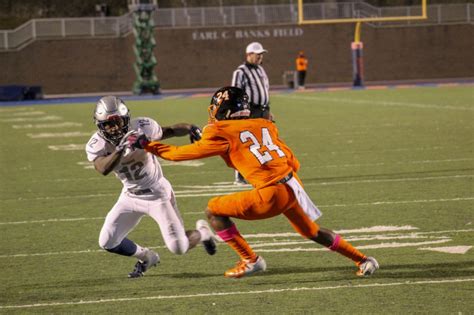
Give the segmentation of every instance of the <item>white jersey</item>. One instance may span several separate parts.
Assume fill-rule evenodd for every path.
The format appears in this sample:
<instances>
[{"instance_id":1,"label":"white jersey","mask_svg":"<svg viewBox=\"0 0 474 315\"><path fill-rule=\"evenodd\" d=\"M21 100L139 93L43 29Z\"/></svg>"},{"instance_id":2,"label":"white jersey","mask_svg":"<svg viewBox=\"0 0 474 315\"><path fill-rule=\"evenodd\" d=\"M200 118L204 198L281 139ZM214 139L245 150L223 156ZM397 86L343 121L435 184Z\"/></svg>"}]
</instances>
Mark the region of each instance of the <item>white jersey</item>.
<instances>
[{"instance_id":1,"label":"white jersey","mask_svg":"<svg viewBox=\"0 0 474 315\"><path fill-rule=\"evenodd\" d=\"M143 150L137 149L122 157L113 170L117 178L120 179L124 187L123 192L127 191L130 193L145 197L151 195L155 198L163 198L165 193L169 192L168 187L170 183L164 178L160 164L155 156ZM97 132L91 137L86 146L87 159L92 162L97 158L101 156L106 156L110 154L115 150L115 146L106 140ZM139 117L131 120L129 130L139 130L145 134L150 140L160 140L163 135L161 126L157 122L150 118L146 117Z\"/></svg>"}]
</instances>

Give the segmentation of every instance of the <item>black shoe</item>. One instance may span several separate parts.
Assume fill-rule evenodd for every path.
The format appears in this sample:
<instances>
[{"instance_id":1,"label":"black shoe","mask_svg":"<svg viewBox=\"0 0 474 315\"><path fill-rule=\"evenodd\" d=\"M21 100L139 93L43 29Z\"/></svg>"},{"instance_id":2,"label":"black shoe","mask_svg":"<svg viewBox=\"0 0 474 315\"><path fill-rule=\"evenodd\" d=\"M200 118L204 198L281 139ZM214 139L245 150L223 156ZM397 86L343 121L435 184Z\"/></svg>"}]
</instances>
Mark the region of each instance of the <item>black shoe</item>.
<instances>
[{"instance_id":1,"label":"black shoe","mask_svg":"<svg viewBox=\"0 0 474 315\"><path fill-rule=\"evenodd\" d=\"M215 242L214 239L211 238L210 240L202 242L204 247L206 251L209 255L214 255L217 251L217 247Z\"/></svg>"},{"instance_id":2,"label":"black shoe","mask_svg":"<svg viewBox=\"0 0 474 315\"><path fill-rule=\"evenodd\" d=\"M211 229L210 228L208 223L204 220L198 220L196 223L196 230L198 230L201 234L201 238L203 239L207 239L208 240L202 241L202 243L206 251L209 255L213 255L215 254L217 250L217 246L215 240L215 236Z\"/></svg>"}]
</instances>

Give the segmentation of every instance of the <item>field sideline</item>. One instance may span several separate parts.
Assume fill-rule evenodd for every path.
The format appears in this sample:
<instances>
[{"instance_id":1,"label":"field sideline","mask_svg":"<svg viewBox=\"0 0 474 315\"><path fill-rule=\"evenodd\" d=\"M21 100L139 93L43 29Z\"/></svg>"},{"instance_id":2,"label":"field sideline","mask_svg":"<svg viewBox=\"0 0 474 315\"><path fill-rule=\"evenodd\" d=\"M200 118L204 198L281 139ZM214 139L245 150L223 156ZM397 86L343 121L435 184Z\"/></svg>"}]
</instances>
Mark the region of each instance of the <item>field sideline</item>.
<instances>
[{"instance_id":1,"label":"field sideline","mask_svg":"<svg viewBox=\"0 0 474 315\"><path fill-rule=\"evenodd\" d=\"M209 258L200 246L183 256L172 255L164 246L158 227L151 219L145 218L129 237L139 244L156 249L161 257L161 264L139 279L130 280L125 276L133 269L134 259L112 255L99 249L97 239L105 215L113 205L121 189L119 181L112 176L102 177L85 158L84 146L95 129L92 119L93 103L14 106L0 107L1 142L0 228L2 232L0 260L0 313L147 313L238 314L247 312L271 314L308 313L389 313L474 314L473 288L474 276L474 142L474 93L471 85L377 90L311 91L272 94L272 108L282 137L294 150L302 165L300 175L308 193L324 213L319 224L337 231L365 253L378 258L381 268L374 277L361 279L354 276L356 269L350 261L298 236L282 216L259 222L237 221L238 227L258 253L265 257L269 270L259 275L238 280L224 279L223 272L234 264L238 257L224 244L219 243L217 255ZM209 198L249 188L232 185L233 174L219 158L177 163L162 161L163 171L174 187L186 227L192 228L196 220L204 218L203 211ZM210 96L126 101L133 117L148 116L165 125L181 122L192 122L202 126L206 123ZM168 143L185 144L188 138L169 139Z\"/></svg>"}]
</instances>

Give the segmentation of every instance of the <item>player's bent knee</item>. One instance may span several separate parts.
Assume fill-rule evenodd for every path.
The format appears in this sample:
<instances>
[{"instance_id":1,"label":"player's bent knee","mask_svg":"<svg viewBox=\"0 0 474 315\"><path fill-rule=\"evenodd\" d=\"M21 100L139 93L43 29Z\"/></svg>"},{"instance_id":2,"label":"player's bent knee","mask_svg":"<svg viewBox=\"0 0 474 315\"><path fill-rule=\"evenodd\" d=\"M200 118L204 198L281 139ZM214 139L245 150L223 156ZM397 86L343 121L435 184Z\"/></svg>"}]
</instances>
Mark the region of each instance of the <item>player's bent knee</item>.
<instances>
[{"instance_id":1,"label":"player's bent knee","mask_svg":"<svg viewBox=\"0 0 474 315\"><path fill-rule=\"evenodd\" d=\"M104 249L105 250L109 250L114 248L121 244L119 243L121 242L112 242L111 240L105 239L100 238L98 243L99 243L100 248Z\"/></svg>"},{"instance_id":2,"label":"player's bent knee","mask_svg":"<svg viewBox=\"0 0 474 315\"><path fill-rule=\"evenodd\" d=\"M112 249L116 247L120 244L122 240L114 239L109 233L105 232L101 232L99 236L99 240L98 241L100 248L107 250L108 250Z\"/></svg>"},{"instance_id":3,"label":"player's bent knee","mask_svg":"<svg viewBox=\"0 0 474 315\"><path fill-rule=\"evenodd\" d=\"M182 255L186 253L188 251L189 247L189 242L187 238L182 240L180 239L176 239L169 242L168 242L167 246L170 251L174 254L178 255Z\"/></svg>"}]
</instances>

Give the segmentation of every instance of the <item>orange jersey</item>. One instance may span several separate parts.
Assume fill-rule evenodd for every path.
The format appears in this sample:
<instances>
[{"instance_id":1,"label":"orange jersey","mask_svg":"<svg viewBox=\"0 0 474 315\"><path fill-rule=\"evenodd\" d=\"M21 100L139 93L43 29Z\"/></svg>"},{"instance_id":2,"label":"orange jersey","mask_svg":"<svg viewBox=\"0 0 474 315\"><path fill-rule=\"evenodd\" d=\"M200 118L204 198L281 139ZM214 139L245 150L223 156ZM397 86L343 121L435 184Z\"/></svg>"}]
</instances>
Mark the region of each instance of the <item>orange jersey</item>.
<instances>
[{"instance_id":1,"label":"orange jersey","mask_svg":"<svg viewBox=\"0 0 474 315\"><path fill-rule=\"evenodd\" d=\"M157 142L151 142L146 146L146 150L165 159L176 161L190 160L219 155L224 159L228 166L237 169L249 183L256 187L262 187L277 182L291 172L297 172L300 166L299 162L290 149L278 136L278 131L274 123L265 119L244 119L240 120L222 120L208 125L204 128L201 140L189 145L179 146L168 145Z\"/></svg>"},{"instance_id":2,"label":"orange jersey","mask_svg":"<svg viewBox=\"0 0 474 315\"><path fill-rule=\"evenodd\" d=\"M296 60L296 70L299 71L306 71L308 66L308 60L304 57L298 57Z\"/></svg>"}]
</instances>

